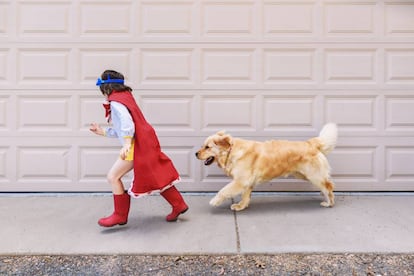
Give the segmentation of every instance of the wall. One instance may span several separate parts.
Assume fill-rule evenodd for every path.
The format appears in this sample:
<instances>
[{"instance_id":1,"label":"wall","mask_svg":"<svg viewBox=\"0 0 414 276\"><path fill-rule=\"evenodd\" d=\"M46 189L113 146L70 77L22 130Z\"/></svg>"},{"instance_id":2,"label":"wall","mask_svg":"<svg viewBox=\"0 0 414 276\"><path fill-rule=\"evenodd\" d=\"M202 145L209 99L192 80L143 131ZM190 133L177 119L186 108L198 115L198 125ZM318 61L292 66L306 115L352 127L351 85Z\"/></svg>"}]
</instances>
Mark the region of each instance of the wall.
<instances>
[{"instance_id":1,"label":"wall","mask_svg":"<svg viewBox=\"0 0 414 276\"><path fill-rule=\"evenodd\" d=\"M305 139L317 135L324 122L335 121L341 130L338 148L329 156L338 190L379 191L414 190L414 1L335 1L309 0L289 1L245 0L211 1L207 0L151 1L65 1L14 1L0 0L0 191L97 191L110 190L104 176L117 155L119 148L117 141L93 136L88 130L89 123L95 121L104 124L102 98L94 84L100 73L109 67L125 74L144 113L157 130L163 149L174 161L182 176L181 189L189 191L215 191L229 181L217 167L205 167L193 156L205 137L223 128L235 136L260 140L275 139ZM290 179L281 179L262 186L259 190L312 190L307 183Z\"/></svg>"}]
</instances>

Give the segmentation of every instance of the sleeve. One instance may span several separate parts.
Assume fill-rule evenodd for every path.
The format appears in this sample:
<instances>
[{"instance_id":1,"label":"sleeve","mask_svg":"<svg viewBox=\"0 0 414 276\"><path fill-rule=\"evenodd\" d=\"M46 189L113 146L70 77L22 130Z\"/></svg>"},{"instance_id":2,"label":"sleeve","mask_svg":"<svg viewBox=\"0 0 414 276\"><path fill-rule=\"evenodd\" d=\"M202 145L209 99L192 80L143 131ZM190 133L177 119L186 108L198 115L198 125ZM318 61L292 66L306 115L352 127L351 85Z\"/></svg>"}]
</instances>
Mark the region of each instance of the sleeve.
<instances>
[{"instance_id":1,"label":"sleeve","mask_svg":"<svg viewBox=\"0 0 414 276\"><path fill-rule=\"evenodd\" d=\"M104 136L106 137L113 138L117 138L118 136L115 130L111 127L106 127L108 128L104 128Z\"/></svg>"},{"instance_id":2,"label":"sleeve","mask_svg":"<svg viewBox=\"0 0 414 276\"><path fill-rule=\"evenodd\" d=\"M135 126L131 115L128 110L123 104L113 101L111 101L111 113L113 117L117 117L117 120L113 120L114 124L120 124L116 126L115 127L119 130L118 135L118 136L123 137L133 137L135 133Z\"/></svg>"}]
</instances>

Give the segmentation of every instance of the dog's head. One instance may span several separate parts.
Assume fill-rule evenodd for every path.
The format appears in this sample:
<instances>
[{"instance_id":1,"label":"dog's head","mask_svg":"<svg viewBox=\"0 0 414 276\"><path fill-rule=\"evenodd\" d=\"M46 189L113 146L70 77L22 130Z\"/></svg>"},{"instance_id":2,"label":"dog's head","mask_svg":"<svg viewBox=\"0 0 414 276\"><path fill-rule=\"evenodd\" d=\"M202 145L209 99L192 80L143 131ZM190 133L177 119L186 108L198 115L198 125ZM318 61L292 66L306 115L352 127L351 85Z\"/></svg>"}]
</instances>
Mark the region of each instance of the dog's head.
<instances>
[{"instance_id":1,"label":"dog's head","mask_svg":"<svg viewBox=\"0 0 414 276\"><path fill-rule=\"evenodd\" d=\"M201 160L205 160L204 164L207 166L212 164L213 162L217 162L221 167L220 159L227 156L231 148L232 144L232 138L228 133L226 135L224 131L220 131L215 134L208 137L205 141L201 149L196 152L196 157Z\"/></svg>"}]
</instances>

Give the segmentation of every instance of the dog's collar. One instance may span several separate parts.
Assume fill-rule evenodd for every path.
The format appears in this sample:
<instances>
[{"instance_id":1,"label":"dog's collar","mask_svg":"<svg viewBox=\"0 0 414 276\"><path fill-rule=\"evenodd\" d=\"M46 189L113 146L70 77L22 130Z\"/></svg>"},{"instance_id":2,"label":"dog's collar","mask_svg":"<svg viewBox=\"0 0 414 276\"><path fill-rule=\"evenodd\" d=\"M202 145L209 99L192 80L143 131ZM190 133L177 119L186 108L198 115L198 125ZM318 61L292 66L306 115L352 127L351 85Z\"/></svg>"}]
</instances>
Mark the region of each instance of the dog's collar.
<instances>
[{"instance_id":1,"label":"dog's collar","mask_svg":"<svg viewBox=\"0 0 414 276\"><path fill-rule=\"evenodd\" d=\"M227 168L227 165L229 158L232 148L232 146L230 146L230 148L227 154L226 159L224 163L224 168L228 169Z\"/></svg>"}]
</instances>

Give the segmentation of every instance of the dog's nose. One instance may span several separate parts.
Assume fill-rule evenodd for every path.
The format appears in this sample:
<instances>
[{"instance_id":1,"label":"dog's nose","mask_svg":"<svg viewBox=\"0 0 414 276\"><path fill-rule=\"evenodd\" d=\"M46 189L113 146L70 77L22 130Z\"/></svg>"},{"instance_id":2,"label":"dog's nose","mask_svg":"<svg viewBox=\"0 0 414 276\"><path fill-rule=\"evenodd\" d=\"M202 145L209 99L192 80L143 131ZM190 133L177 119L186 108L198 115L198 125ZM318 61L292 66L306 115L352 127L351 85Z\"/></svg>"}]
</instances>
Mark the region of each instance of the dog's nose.
<instances>
[{"instance_id":1,"label":"dog's nose","mask_svg":"<svg viewBox=\"0 0 414 276\"><path fill-rule=\"evenodd\" d=\"M197 152L196 151L195 156L198 157L199 152Z\"/></svg>"}]
</instances>

